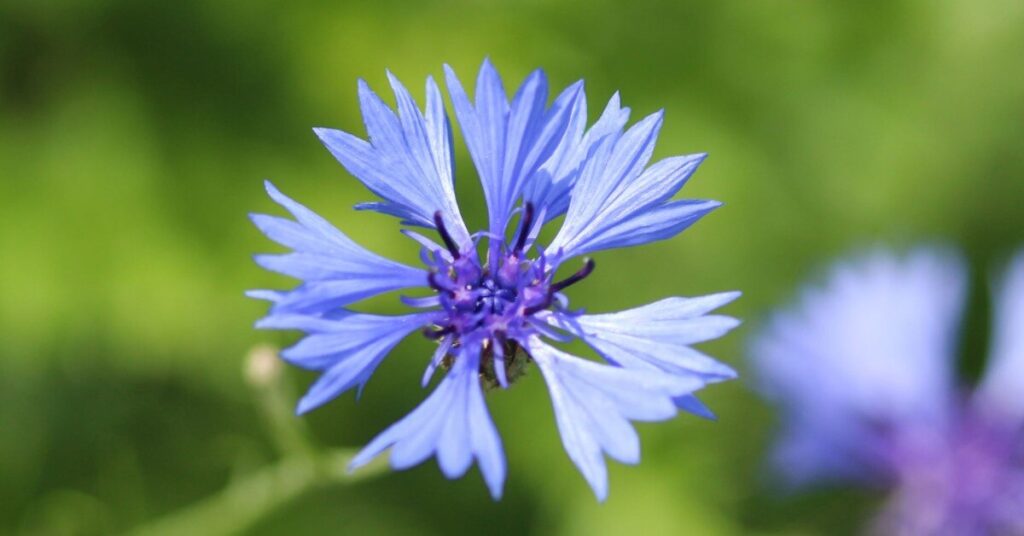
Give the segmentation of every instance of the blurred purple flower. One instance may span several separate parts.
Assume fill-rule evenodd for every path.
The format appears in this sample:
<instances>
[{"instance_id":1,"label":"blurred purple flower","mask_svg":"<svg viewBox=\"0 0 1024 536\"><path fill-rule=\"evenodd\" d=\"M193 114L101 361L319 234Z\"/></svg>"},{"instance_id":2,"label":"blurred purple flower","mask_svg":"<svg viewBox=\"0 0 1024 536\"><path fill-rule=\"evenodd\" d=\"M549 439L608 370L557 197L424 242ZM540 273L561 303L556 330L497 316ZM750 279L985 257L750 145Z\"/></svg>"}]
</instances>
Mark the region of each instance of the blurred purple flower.
<instances>
[{"instance_id":1,"label":"blurred purple flower","mask_svg":"<svg viewBox=\"0 0 1024 536\"><path fill-rule=\"evenodd\" d=\"M783 429L773 454L773 465L792 487L824 480L857 482L891 489L890 502L872 528L884 534L1024 534L1024 251L1012 262L993 298L996 304L994 338L986 374L974 391L966 395L957 391L955 373L956 335L966 292L966 272L963 261L951 251L922 248L902 258L880 251L837 265L823 287L806 289L795 307L775 314L764 331L752 340L751 352L761 392L780 407Z\"/></svg>"},{"instance_id":2,"label":"blurred purple flower","mask_svg":"<svg viewBox=\"0 0 1024 536\"><path fill-rule=\"evenodd\" d=\"M431 78L426 83L426 108L422 112L399 80L387 73L397 102L397 114L360 80L359 96L369 141L338 130L314 129L319 137L344 167L383 200L356 206L400 217L405 224L436 230L438 242L410 229L402 231L422 246L423 269L393 262L364 249L320 217L267 184L269 195L292 214L295 220L259 214L251 218L268 237L293 251L255 258L261 266L303 281L292 291L252 290L249 295L273 302L269 314L257 323L261 328L302 330L306 338L281 353L289 363L323 373L297 406L302 414L353 388L361 390L389 350L417 329L439 344L422 377L425 386L438 366L448 371L432 394L417 408L371 441L351 464L358 468L390 447L392 467L405 469L435 455L445 476L459 478L476 460L494 498L501 496L506 470L502 445L484 402L484 387L507 386L535 361L547 382L565 448L600 500L608 494L604 455L625 463L639 462L639 441L629 421L668 420L681 408L707 418L713 414L692 394L706 385L735 377L733 370L690 347L722 335L738 324L733 318L708 314L739 296L733 292L695 298L670 298L619 313L591 315L569 309L564 290L590 275L596 264L587 258L576 273L559 281L554 272L567 260L600 250L642 244L672 237L720 204L712 201L672 200L706 155L668 157L648 167L662 120L661 111L624 130L629 114L615 94L594 126L586 129L586 104L582 81L567 87L547 107L548 83L542 70L530 74L509 102L497 71L485 60L477 79L475 101L471 101L450 67L445 69L449 94L484 192L489 213L488 230L471 235L455 201L451 130L438 87ZM427 296L401 298L414 312L396 317L353 312L346 307L385 292L426 286ZM567 341L576 336L592 346L610 364L600 364L565 353L544 340ZM564 221L549 246L541 248L534 243L543 225L564 213ZM481 256L476 243L485 237L488 245Z\"/></svg>"}]
</instances>

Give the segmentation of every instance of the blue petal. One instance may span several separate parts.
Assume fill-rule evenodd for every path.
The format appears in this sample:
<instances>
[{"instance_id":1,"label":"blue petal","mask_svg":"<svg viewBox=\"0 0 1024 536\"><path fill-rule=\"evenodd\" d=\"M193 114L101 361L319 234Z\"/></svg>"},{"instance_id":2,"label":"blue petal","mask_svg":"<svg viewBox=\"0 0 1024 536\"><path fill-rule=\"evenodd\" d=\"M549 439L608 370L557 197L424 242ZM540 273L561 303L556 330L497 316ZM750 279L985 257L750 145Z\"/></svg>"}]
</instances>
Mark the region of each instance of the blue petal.
<instances>
[{"instance_id":1,"label":"blue petal","mask_svg":"<svg viewBox=\"0 0 1024 536\"><path fill-rule=\"evenodd\" d=\"M360 202L352 206L356 211L372 211L393 216L400 219L400 223L403 225L424 227L425 225L422 221L409 219L408 216L408 211L401 207L387 202Z\"/></svg>"},{"instance_id":2,"label":"blue petal","mask_svg":"<svg viewBox=\"0 0 1024 536\"><path fill-rule=\"evenodd\" d=\"M690 394L704 385L699 379L668 375L650 370L632 370L600 364L575 357L545 344L538 337L532 337L523 344L540 368L551 396L559 431L569 457L579 469L600 501L607 497L607 474L603 454L624 463L637 463L639 459L639 442L629 420L648 421L665 420L677 414L673 398Z\"/></svg>"},{"instance_id":3,"label":"blue petal","mask_svg":"<svg viewBox=\"0 0 1024 536\"><path fill-rule=\"evenodd\" d=\"M523 185L523 199L532 203L539 211L543 209L546 213L544 220L549 220L560 215L568 204L568 193L578 173L578 162L573 162L573 157L582 152L580 149L585 132L587 115L585 92L579 91L578 97L574 100L566 130L559 143L549 157ZM556 103L568 98L572 88L568 88L556 99Z\"/></svg>"},{"instance_id":4,"label":"blue petal","mask_svg":"<svg viewBox=\"0 0 1024 536\"><path fill-rule=\"evenodd\" d=\"M673 237L722 204L716 201L698 200L680 200L667 203L637 215L631 219L627 219L594 232L570 254L576 255L599 250L640 245Z\"/></svg>"},{"instance_id":5,"label":"blue petal","mask_svg":"<svg viewBox=\"0 0 1024 536\"><path fill-rule=\"evenodd\" d=\"M452 69L445 64L447 88L467 146L481 180L489 210L497 214L496 204L500 195L507 119L509 108L504 88L500 77L487 58L479 71L476 86L476 102L474 106Z\"/></svg>"},{"instance_id":6,"label":"blue petal","mask_svg":"<svg viewBox=\"0 0 1024 536\"><path fill-rule=\"evenodd\" d=\"M978 392L980 402L986 406L986 410L1000 413L1006 419L1019 423L1024 420L1024 350L1024 251L1021 251L1010 264L1000 284L994 288L993 301L995 308L993 319L994 329L988 368Z\"/></svg>"},{"instance_id":7,"label":"blue petal","mask_svg":"<svg viewBox=\"0 0 1024 536\"><path fill-rule=\"evenodd\" d=\"M357 314L346 310L340 313L336 313L333 318L327 318L320 316L300 314L273 314L265 317L256 322L255 327L259 329L290 330L300 330L308 334L321 333L331 333L338 329L340 320L351 317Z\"/></svg>"},{"instance_id":8,"label":"blue petal","mask_svg":"<svg viewBox=\"0 0 1024 536\"><path fill-rule=\"evenodd\" d=\"M736 291L695 298L673 297L632 309L614 313L575 316L564 314L551 315L550 322L582 339L611 363L628 368L659 370L683 376L695 376L706 382L712 382L735 378L736 374L732 368L693 349L691 345L719 338L740 323L732 317L706 314L736 299L740 294Z\"/></svg>"},{"instance_id":9,"label":"blue petal","mask_svg":"<svg viewBox=\"0 0 1024 536\"><path fill-rule=\"evenodd\" d=\"M273 301L273 312L278 313L297 312L316 313L347 305L384 292L411 287L426 286L426 272L386 259L363 248L313 212L282 194L268 181L265 187L272 198L293 214L295 221L269 215L255 214L250 217L256 226L271 239L295 251L291 253L256 256L256 262L267 269L304 280L304 284L289 292L254 296Z\"/></svg>"},{"instance_id":10,"label":"blue petal","mask_svg":"<svg viewBox=\"0 0 1024 536\"><path fill-rule=\"evenodd\" d=\"M489 231L496 236L503 236L514 206L520 197L526 181L553 153L565 134L578 97L582 92L582 83L576 83L558 98L549 110L545 111L547 95L547 78L540 69L531 74L517 91L510 106L499 75L489 60L484 60L477 79L475 104L471 103L461 83L449 66L445 65L447 85L466 143L481 180L489 213Z\"/></svg>"},{"instance_id":11,"label":"blue petal","mask_svg":"<svg viewBox=\"0 0 1024 536\"><path fill-rule=\"evenodd\" d=\"M546 212L543 221L548 221L564 213L568 207L572 190L587 158L591 156L599 143L609 136L619 136L629 116L629 109L620 107L618 94L613 95L599 120L584 134L584 129L586 122L586 98L581 90L575 102L566 132L558 146L549 158L525 184L523 198ZM567 98L568 89L558 99Z\"/></svg>"},{"instance_id":12,"label":"blue petal","mask_svg":"<svg viewBox=\"0 0 1024 536\"><path fill-rule=\"evenodd\" d=\"M343 256L327 251L314 253L298 252L283 254L257 255L254 259L258 265L268 270L284 274L294 278L309 281L325 281L344 280L354 277L353 274L365 274L360 277L393 281L399 274L402 281L411 280L413 286L422 285L425 274L422 270L413 269L406 271L404 265L390 273L382 272L366 274L371 267L363 250L359 252L360 256L351 255ZM389 260L383 264L392 264Z\"/></svg>"},{"instance_id":13,"label":"blue petal","mask_svg":"<svg viewBox=\"0 0 1024 536\"><path fill-rule=\"evenodd\" d=\"M694 415L710 420L717 420L716 415L701 401L694 395L686 395L673 399L677 406L677 407Z\"/></svg>"},{"instance_id":14,"label":"blue petal","mask_svg":"<svg viewBox=\"0 0 1024 536\"><path fill-rule=\"evenodd\" d=\"M264 289L254 289L245 291L245 295L250 298L274 302L280 301L283 297L285 293L279 291Z\"/></svg>"},{"instance_id":15,"label":"blue petal","mask_svg":"<svg viewBox=\"0 0 1024 536\"><path fill-rule=\"evenodd\" d=\"M449 478L458 478L468 470L474 458L478 463L493 498L500 498L506 473L505 460L501 441L486 408L478 375L479 361L479 346L463 347L452 368L431 395L409 414L376 437L351 461L350 468L355 469L364 465L391 446L391 464L396 469L404 469L418 464L435 454L443 473Z\"/></svg>"},{"instance_id":16,"label":"blue petal","mask_svg":"<svg viewBox=\"0 0 1024 536\"><path fill-rule=\"evenodd\" d=\"M791 466L779 465L778 470L797 479L849 476L837 474L836 451L856 462L857 471L867 474L887 471L891 458L879 454L878 424L905 430L920 427L938 431L949 424L954 393L952 380L958 322L965 294L966 271L960 258L943 250L921 249L901 258L881 250L837 265L821 288L807 288L793 308L775 314L762 332L751 341L750 353L762 394L781 405L784 430L778 453ZM801 462L786 453L795 453Z\"/></svg>"},{"instance_id":17,"label":"blue petal","mask_svg":"<svg viewBox=\"0 0 1024 536\"><path fill-rule=\"evenodd\" d=\"M438 366L440 366L443 360L449 353L454 342L454 336L448 336L442 338L438 343L438 345L425 371L421 380L421 386L426 388Z\"/></svg>"},{"instance_id":18,"label":"blue petal","mask_svg":"<svg viewBox=\"0 0 1024 536\"><path fill-rule=\"evenodd\" d=\"M423 313L400 316L384 316L346 312L331 319L307 315L293 314L270 315L259 322L256 327L267 329L296 329L305 331L307 335L295 345L281 352L281 357L290 363L305 368L324 372L299 402L297 412L301 414L317 407L356 386L362 387L388 352L412 331L430 322L435 313Z\"/></svg>"},{"instance_id":19,"label":"blue petal","mask_svg":"<svg viewBox=\"0 0 1024 536\"><path fill-rule=\"evenodd\" d=\"M425 281L425 274L419 274L402 279L381 277L388 274L352 273L347 278L328 281L316 281L303 284L288 292L272 306L271 312L275 314L292 313L319 314L355 303L382 293L398 289L422 286Z\"/></svg>"},{"instance_id":20,"label":"blue petal","mask_svg":"<svg viewBox=\"0 0 1024 536\"><path fill-rule=\"evenodd\" d=\"M667 158L644 170L653 152L663 118L660 112L645 118L621 136L607 135L600 141L585 165L575 185L563 225L548 249L554 252L562 250L564 258L609 248L640 244L672 237L718 205L713 202L693 201L668 202L682 187L707 155L701 154Z\"/></svg>"},{"instance_id":21,"label":"blue petal","mask_svg":"<svg viewBox=\"0 0 1024 536\"><path fill-rule=\"evenodd\" d=\"M428 78L426 86L427 103L425 116L420 110L406 88L389 72L388 77L397 101L398 115L393 111L360 79L359 96L369 143L347 133L333 129L319 128L313 130L339 162L368 188L384 200L380 203L361 204L359 208L373 210L399 217L413 224L434 228L434 212L441 211L448 230L460 245L470 245L469 235L455 199L450 126L444 111L440 93L433 79Z\"/></svg>"}]
</instances>

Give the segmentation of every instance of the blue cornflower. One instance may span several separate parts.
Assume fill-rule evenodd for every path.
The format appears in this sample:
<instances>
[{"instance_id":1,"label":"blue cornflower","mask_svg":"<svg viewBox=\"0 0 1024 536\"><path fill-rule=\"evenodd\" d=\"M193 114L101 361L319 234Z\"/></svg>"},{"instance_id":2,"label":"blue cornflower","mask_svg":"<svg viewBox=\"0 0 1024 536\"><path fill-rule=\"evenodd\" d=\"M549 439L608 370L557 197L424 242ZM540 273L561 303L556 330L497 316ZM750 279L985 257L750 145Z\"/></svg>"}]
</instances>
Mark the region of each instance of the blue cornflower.
<instances>
[{"instance_id":1,"label":"blue cornflower","mask_svg":"<svg viewBox=\"0 0 1024 536\"><path fill-rule=\"evenodd\" d=\"M881 251L837 265L823 288L808 289L793 308L776 314L751 347L763 394L780 405L783 427L772 461L793 487L823 480L856 482L889 488L892 497L874 527L884 534L1024 534L1024 368L1024 251L1015 259L994 295L996 326L986 373L971 393L959 392L955 376L956 332L964 302L967 277L963 261L949 250L921 249L901 258Z\"/></svg>"},{"instance_id":2,"label":"blue cornflower","mask_svg":"<svg viewBox=\"0 0 1024 536\"><path fill-rule=\"evenodd\" d=\"M680 408L709 418L711 414L692 393L706 385L735 377L735 371L689 347L722 335L738 324L734 319L707 314L738 297L734 292L695 298L674 297L618 313L592 315L570 309L563 291L590 275L596 264L585 258L576 274L557 280L558 266L589 253L670 238L719 205L712 201L671 200L704 159L703 154L667 158L648 167L662 119L660 111L625 129L629 114L614 95L598 120L586 129L586 104L582 81L567 87L547 106L548 82L540 69L528 76L509 103L498 72L485 60L477 79L475 100L471 101L451 68L445 67L448 92L484 191L489 217L486 231L470 234L455 201L452 135L438 86L428 77L423 112L400 82L387 73L397 102L397 115L361 80L358 92L369 141L335 129L314 130L338 161L382 200L355 207L398 216L405 225L436 230L437 241L409 228L401 231L421 245L422 268L389 261L359 246L329 223L266 183L270 196L292 214L294 220L259 214L251 216L259 229L292 253L256 256L260 266L303 280L293 291L252 291L249 295L273 302L268 315L256 324L261 328L302 330L307 336L281 354L289 363L323 373L297 405L302 414L355 387L360 391L384 357L401 339L418 330L438 344L422 378L425 387L438 367L447 370L443 380L420 406L372 440L351 462L355 469L391 447L391 466L405 469L435 455L445 476L458 478L476 461L494 498L500 497L506 472L502 443L484 403L484 389L511 384L534 361L547 382L565 448L601 500L607 495L607 477L603 454L628 464L639 461L639 440L629 421L668 420ZM428 295L400 298L415 311L398 317L367 314L347 309L359 301L385 292L425 286ZM579 358L551 345L577 337L591 345L609 364ZM552 242L542 249L535 241L543 225L564 214L564 220Z\"/></svg>"}]
</instances>

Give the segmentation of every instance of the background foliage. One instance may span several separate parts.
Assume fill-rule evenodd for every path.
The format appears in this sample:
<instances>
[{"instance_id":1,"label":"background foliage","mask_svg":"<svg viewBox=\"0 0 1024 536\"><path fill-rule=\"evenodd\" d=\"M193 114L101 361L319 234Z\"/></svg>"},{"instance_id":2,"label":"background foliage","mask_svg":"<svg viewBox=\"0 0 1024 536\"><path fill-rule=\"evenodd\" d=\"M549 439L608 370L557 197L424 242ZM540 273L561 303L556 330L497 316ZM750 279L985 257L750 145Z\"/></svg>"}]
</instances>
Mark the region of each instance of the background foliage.
<instances>
[{"instance_id":1,"label":"background foliage","mask_svg":"<svg viewBox=\"0 0 1024 536\"><path fill-rule=\"evenodd\" d=\"M243 289L290 283L256 268L249 254L274 248L247 223L247 211L273 211L260 186L267 177L379 253L413 262L417 251L388 217L349 210L352 204L372 197L321 148L309 128L322 125L362 132L355 93L357 76L384 90L388 67L414 88L448 61L467 80L488 54L511 86L541 65L559 87L585 77L593 115L616 89L638 118L664 106L668 112L657 155L704 151L712 155L685 190L686 196L720 199L727 205L674 241L597 255L598 271L572 293L574 302L597 312L641 304L668 294L693 295L740 288L746 295L727 310L748 323L707 350L743 370L743 341L766 312L833 256L876 242L950 241L969 252L978 282L1023 241L1024 206L1024 4L1017 0L817 2L649 2L505 0L295 2L80 0L3 0L0 11L0 534L107 534L146 525L259 470L279 457L258 400L241 375L246 350L258 343L288 344L293 337L251 330L264 305L242 298ZM539 373L489 400L505 442L511 472L503 502L491 502L477 474L448 483L432 463L350 487L330 483L255 520L246 534L507 532L521 534L617 534L642 527L647 534L840 533L854 531L879 496L842 488L788 497L761 468L773 418L742 380L710 388L707 397L720 422L682 417L668 424L640 425L645 459L638 467L612 466L610 501L599 506L561 449ZM430 347L413 337L383 365L358 405L349 395L302 419L316 443L331 447L359 446L423 398L417 382ZM964 375L968 382L985 348L987 299L976 292L964 339ZM482 197L463 144L458 142L459 190L470 223L484 222ZM284 379L291 402L313 377L290 369ZM386 300L368 306L387 311Z\"/></svg>"}]
</instances>

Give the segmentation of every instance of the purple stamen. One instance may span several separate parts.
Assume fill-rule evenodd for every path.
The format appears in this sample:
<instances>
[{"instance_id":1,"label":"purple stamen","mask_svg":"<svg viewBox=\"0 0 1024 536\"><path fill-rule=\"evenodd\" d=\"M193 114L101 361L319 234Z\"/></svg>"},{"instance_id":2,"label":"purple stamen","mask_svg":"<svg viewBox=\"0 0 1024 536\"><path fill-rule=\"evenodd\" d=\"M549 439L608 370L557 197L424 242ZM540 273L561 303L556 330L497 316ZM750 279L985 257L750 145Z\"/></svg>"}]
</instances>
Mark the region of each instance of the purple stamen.
<instances>
[{"instance_id":1,"label":"purple stamen","mask_svg":"<svg viewBox=\"0 0 1024 536\"><path fill-rule=\"evenodd\" d=\"M559 282L551 284L551 292L558 292L584 279L591 274L595 267L595 262L591 259L586 259L584 267L571 276Z\"/></svg>"},{"instance_id":2,"label":"purple stamen","mask_svg":"<svg viewBox=\"0 0 1024 536\"><path fill-rule=\"evenodd\" d=\"M430 287L439 292L453 292L458 289L457 285L452 281L446 277L440 277L437 271L431 271L428 275L428 283Z\"/></svg>"},{"instance_id":3,"label":"purple stamen","mask_svg":"<svg viewBox=\"0 0 1024 536\"><path fill-rule=\"evenodd\" d=\"M524 247L533 223L534 213L534 207L532 203L528 202L525 204L524 213L521 222L520 230L513 252L517 254L522 252Z\"/></svg>"},{"instance_id":4,"label":"purple stamen","mask_svg":"<svg viewBox=\"0 0 1024 536\"><path fill-rule=\"evenodd\" d=\"M522 311L525 316L530 316L534 314L550 307L553 301L555 291L550 289L545 295L543 301L539 303L526 308Z\"/></svg>"},{"instance_id":5,"label":"purple stamen","mask_svg":"<svg viewBox=\"0 0 1024 536\"><path fill-rule=\"evenodd\" d=\"M445 227L441 211L434 212L434 221L438 232L448 250L452 255L454 259L459 259L460 255L459 250L453 239Z\"/></svg>"}]
</instances>

